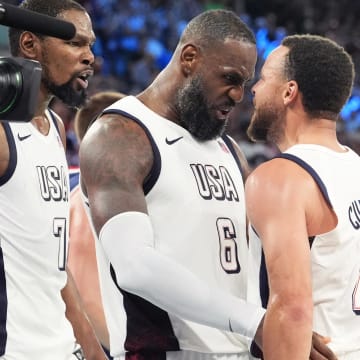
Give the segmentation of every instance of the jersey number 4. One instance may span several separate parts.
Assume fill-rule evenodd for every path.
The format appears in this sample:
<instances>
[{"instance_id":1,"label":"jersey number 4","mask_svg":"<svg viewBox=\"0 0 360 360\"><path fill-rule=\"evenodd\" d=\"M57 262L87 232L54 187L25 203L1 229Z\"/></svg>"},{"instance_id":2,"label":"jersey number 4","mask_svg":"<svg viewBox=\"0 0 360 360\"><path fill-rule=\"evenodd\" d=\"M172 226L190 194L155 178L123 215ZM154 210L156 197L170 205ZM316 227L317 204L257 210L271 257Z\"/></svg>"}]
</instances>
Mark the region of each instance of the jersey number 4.
<instances>
[{"instance_id":1,"label":"jersey number 4","mask_svg":"<svg viewBox=\"0 0 360 360\"><path fill-rule=\"evenodd\" d=\"M236 240L236 236L237 236L233 222L228 218L218 218L216 223L219 237L220 253L220 260L222 267L226 273L232 274L235 273L239 273L241 269L238 257L238 250Z\"/></svg>"}]
</instances>

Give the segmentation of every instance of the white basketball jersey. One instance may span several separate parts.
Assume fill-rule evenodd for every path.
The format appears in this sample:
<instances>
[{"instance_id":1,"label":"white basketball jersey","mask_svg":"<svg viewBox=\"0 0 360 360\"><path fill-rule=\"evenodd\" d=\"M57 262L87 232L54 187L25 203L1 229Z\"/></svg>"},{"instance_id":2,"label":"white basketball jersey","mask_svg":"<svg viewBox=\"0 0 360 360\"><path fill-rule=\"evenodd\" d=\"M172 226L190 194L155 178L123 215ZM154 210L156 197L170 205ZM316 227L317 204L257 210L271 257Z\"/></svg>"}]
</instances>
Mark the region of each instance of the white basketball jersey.
<instances>
[{"instance_id":1,"label":"white basketball jersey","mask_svg":"<svg viewBox=\"0 0 360 360\"><path fill-rule=\"evenodd\" d=\"M246 272L247 250L245 205L244 201L243 180L239 166L233 155L233 149L228 138L202 142L198 141L185 129L153 112L134 97L129 95L106 109L105 113L114 112L130 118L143 127L152 145L154 157L154 166L144 185L148 211L153 226L156 249L186 267L210 286L216 287L242 298L246 298ZM166 312L141 298L118 289L108 275L110 264L97 240L97 251L103 300L110 335L111 355L118 356L125 351L149 351L153 349L163 351L189 350L207 353L247 353L247 348L240 336L188 321Z\"/></svg>"},{"instance_id":2,"label":"white basketball jersey","mask_svg":"<svg viewBox=\"0 0 360 360\"><path fill-rule=\"evenodd\" d=\"M7 171L0 179L0 292L0 358L8 360L64 360L69 358L74 348L74 337L72 328L65 316L65 306L60 293L66 282L65 262L66 262L69 208L68 201L68 172L64 149L55 122L55 118L48 111L47 115L51 125L48 136L43 135L30 123L19 123L11 122L3 124L10 150L10 159Z\"/></svg>"},{"instance_id":3,"label":"white basketball jersey","mask_svg":"<svg viewBox=\"0 0 360 360\"><path fill-rule=\"evenodd\" d=\"M318 235L310 239L312 266L314 312L314 330L321 334L331 338L330 346L336 353L340 359L360 359L360 157L350 149L344 153L339 153L318 145L295 145L279 156L294 161L308 171L317 183L324 197L337 215L338 223L335 229L327 233ZM259 284L259 278L263 305L266 306L267 298L266 270L256 237L252 235L250 245L250 256L249 265L256 271L249 272L248 292L249 300L254 301L258 298L259 290L254 290L254 284ZM253 264L262 257L262 264Z\"/></svg>"}]
</instances>

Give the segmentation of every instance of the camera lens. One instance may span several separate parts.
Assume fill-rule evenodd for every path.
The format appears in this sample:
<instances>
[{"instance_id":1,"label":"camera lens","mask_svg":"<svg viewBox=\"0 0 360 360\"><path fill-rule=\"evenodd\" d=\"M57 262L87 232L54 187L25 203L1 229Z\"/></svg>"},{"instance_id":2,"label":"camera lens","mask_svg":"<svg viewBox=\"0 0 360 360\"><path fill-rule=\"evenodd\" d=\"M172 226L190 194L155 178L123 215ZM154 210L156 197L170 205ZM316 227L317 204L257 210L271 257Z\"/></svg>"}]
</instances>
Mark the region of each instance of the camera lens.
<instances>
[{"instance_id":1,"label":"camera lens","mask_svg":"<svg viewBox=\"0 0 360 360\"><path fill-rule=\"evenodd\" d=\"M15 105L22 92L22 75L20 66L10 59L8 58L0 58L0 114L5 114L12 109Z\"/></svg>"}]
</instances>

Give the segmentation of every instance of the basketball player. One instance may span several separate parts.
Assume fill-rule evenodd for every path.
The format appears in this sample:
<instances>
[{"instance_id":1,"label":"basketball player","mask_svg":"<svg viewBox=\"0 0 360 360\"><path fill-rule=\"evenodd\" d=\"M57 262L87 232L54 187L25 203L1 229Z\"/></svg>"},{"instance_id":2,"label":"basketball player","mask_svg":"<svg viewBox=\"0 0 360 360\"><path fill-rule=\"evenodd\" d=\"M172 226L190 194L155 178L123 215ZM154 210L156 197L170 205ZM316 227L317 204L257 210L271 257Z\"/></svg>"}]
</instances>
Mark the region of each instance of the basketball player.
<instances>
[{"instance_id":1,"label":"basketball player","mask_svg":"<svg viewBox=\"0 0 360 360\"><path fill-rule=\"evenodd\" d=\"M80 161L82 189L98 239L96 243L102 298L109 332L111 355L116 359L160 360L165 359L249 359L246 341L254 339L261 346L261 332L259 328L264 312L262 308L245 302L246 268L247 250L243 179L247 171L247 164L241 152L224 132L230 112L242 98L247 81L253 77L256 60L256 47L254 35L235 13L224 10L209 10L194 18L187 26L170 62L147 89L137 96L128 96L111 105L89 129L80 145Z\"/></svg>"},{"instance_id":2,"label":"basketball player","mask_svg":"<svg viewBox=\"0 0 360 360\"><path fill-rule=\"evenodd\" d=\"M92 328L83 311L71 275L66 273L69 209L68 174L64 148L65 138L64 126L60 118L48 108L49 101L55 95L71 106L79 106L85 98L88 77L93 73L92 65L94 58L90 48L95 39L90 19L84 8L72 0L53 0L50 7L48 0L26 0L20 7L72 22L76 28L76 35L72 40L66 41L13 28L9 32L11 55L39 61L42 66L42 80L35 114L31 122L0 122L0 266L1 282L0 359L33 360L46 360L89 359L106 359Z\"/></svg>"},{"instance_id":3,"label":"basketball player","mask_svg":"<svg viewBox=\"0 0 360 360\"><path fill-rule=\"evenodd\" d=\"M296 35L285 38L280 46L271 53L263 66L260 79L253 87L255 109L248 131L249 136L254 140L266 140L275 143L282 153L277 157L257 167L246 182L246 201L249 220L261 240L264 254L259 274L249 281L249 286L255 283L257 278L270 281L261 284L263 304L267 306L263 331L263 351L266 360L308 359L310 351L312 329L331 337L329 345L340 360L351 360L360 359L360 216L359 208L360 190L360 157L349 148L339 143L337 138L336 127L340 112L351 93L354 77L354 64L348 53L340 46L329 39L312 35Z\"/></svg>"},{"instance_id":4,"label":"basketball player","mask_svg":"<svg viewBox=\"0 0 360 360\"><path fill-rule=\"evenodd\" d=\"M86 312L93 326L97 336L104 348L109 349L109 338L101 299L96 259L94 239L84 207L81 197L81 193L79 187L79 178L80 174L78 168L74 168L70 170L70 234L68 266L73 276L80 294ZM75 132L80 143L88 127L90 122L96 118L101 112L106 107L125 96L124 94L112 91L103 91L93 95L87 100L86 104L77 111L74 122Z\"/></svg>"}]
</instances>

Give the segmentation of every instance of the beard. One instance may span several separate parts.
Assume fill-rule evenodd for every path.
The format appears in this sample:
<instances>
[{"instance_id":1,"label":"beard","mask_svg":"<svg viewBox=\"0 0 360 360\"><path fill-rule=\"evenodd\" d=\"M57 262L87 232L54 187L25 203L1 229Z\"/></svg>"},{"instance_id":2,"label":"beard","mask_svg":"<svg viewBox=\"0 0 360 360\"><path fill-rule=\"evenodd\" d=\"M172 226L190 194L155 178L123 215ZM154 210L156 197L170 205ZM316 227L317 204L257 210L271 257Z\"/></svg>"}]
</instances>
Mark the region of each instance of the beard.
<instances>
[{"instance_id":1,"label":"beard","mask_svg":"<svg viewBox=\"0 0 360 360\"><path fill-rule=\"evenodd\" d=\"M280 109L276 109L273 105L265 104L264 105L255 110L251 118L250 124L247 130L247 134L250 139L255 142L258 141L271 142L275 144L278 144L282 136L285 119L285 112Z\"/></svg>"},{"instance_id":2,"label":"beard","mask_svg":"<svg viewBox=\"0 0 360 360\"><path fill-rule=\"evenodd\" d=\"M85 89L75 90L72 84L76 79L78 75L75 75L67 82L61 85L58 85L51 81L48 76L44 75L42 81L48 91L70 107L78 108L84 104L87 98L87 94Z\"/></svg>"},{"instance_id":3,"label":"beard","mask_svg":"<svg viewBox=\"0 0 360 360\"><path fill-rule=\"evenodd\" d=\"M192 79L189 83L177 91L175 102L175 107L179 115L179 124L189 131L193 136L199 140L204 141L215 139L224 133L226 126L226 122L220 120L214 115L216 111L213 111L204 94L205 93L200 74Z\"/></svg>"}]
</instances>

